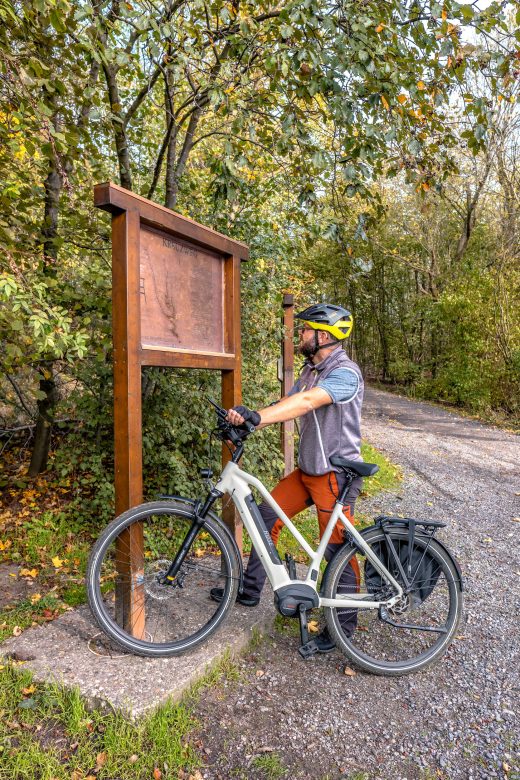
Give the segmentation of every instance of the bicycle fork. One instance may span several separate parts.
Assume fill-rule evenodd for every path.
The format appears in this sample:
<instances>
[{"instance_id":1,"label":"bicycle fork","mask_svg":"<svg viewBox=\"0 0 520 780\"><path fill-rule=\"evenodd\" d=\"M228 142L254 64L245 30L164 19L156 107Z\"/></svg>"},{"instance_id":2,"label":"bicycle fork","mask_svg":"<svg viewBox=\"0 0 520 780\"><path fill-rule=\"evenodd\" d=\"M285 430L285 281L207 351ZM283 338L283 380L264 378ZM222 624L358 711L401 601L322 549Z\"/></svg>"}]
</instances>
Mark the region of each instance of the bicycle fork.
<instances>
[{"instance_id":1,"label":"bicycle fork","mask_svg":"<svg viewBox=\"0 0 520 780\"><path fill-rule=\"evenodd\" d=\"M205 500L204 504L201 509L201 502L197 501L193 507L194 515L193 522L184 539L174 559L165 575L160 579L160 583L166 585L168 584L173 585L183 563L191 547L202 527L204 526L206 517L216 500L222 496L222 493L214 488L212 488ZM180 582L178 587L183 587Z\"/></svg>"}]
</instances>

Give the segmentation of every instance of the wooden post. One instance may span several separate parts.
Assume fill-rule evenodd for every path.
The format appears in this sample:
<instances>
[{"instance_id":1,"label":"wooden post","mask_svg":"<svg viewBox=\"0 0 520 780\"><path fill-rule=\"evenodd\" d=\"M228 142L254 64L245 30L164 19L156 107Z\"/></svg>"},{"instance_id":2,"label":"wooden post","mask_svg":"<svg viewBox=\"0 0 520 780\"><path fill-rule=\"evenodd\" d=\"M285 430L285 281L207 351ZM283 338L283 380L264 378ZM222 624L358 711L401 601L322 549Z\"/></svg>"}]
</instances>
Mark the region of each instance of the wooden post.
<instances>
[{"instance_id":1,"label":"wooden post","mask_svg":"<svg viewBox=\"0 0 520 780\"><path fill-rule=\"evenodd\" d=\"M116 515L142 502L142 449L141 432L142 422L141 399L140 327L139 263L140 228L139 212L133 209L112 215L112 234L113 312L117 313L113 318L113 332L114 354L113 364L114 386L114 442ZM145 621L143 585L138 583L144 571L142 528L134 526L118 539L116 550L119 577L116 582L116 621L137 638L143 638Z\"/></svg>"},{"instance_id":2,"label":"wooden post","mask_svg":"<svg viewBox=\"0 0 520 780\"><path fill-rule=\"evenodd\" d=\"M294 384L294 295L286 293L283 298L283 330L282 353L282 384L281 393L282 397L288 394ZM284 475L286 476L294 470L294 421L290 421L282 423L281 430L281 443L284 460Z\"/></svg>"},{"instance_id":3,"label":"wooden post","mask_svg":"<svg viewBox=\"0 0 520 780\"><path fill-rule=\"evenodd\" d=\"M225 343L226 351L233 346L235 355L235 367L231 370L222 371L222 406L227 409L240 404L242 399L241 384L241 327L240 294L240 258L236 256L230 256L225 260L224 273L224 285L225 299L224 303ZM222 513L223 520L234 535L241 554L243 547L243 528L241 520L233 502L228 502ZM228 447L223 443L222 452L222 462L223 468L231 457Z\"/></svg>"}]
</instances>

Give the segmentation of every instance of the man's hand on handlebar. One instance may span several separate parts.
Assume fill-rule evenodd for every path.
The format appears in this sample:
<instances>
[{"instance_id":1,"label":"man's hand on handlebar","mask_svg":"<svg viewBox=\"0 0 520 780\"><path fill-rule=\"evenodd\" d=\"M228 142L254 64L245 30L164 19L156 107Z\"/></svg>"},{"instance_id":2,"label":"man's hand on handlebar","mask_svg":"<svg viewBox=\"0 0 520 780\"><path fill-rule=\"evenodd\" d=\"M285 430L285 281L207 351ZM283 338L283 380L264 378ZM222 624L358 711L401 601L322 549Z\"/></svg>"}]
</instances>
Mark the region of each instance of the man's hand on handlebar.
<instances>
[{"instance_id":1,"label":"man's hand on handlebar","mask_svg":"<svg viewBox=\"0 0 520 780\"><path fill-rule=\"evenodd\" d=\"M233 426L242 426L248 424L256 427L261 423L261 418L258 412L250 409L242 405L238 405L229 410L228 409L227 419Z\"/></svg>"}]
</instances>

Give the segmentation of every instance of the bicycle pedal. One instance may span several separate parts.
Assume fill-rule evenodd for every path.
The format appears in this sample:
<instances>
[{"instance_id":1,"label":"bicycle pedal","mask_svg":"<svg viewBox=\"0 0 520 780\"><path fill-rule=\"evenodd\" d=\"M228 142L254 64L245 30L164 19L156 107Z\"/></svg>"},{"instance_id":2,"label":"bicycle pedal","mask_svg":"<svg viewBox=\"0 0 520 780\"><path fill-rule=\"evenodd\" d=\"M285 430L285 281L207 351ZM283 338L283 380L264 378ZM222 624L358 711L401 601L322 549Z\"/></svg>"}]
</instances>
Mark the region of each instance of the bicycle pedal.
<instances>
[{"instance_id":1,"label":"bicycle pedal","mask_svg":"<svg viewBox=\"0 0 520 780\"><path fill-rule=\"evenodd\" d=\"M298 651L302 658L306 660L314 655L320 651L317 645L315 640L311 640L299 647Z\"/></svg>"}]
</instances>

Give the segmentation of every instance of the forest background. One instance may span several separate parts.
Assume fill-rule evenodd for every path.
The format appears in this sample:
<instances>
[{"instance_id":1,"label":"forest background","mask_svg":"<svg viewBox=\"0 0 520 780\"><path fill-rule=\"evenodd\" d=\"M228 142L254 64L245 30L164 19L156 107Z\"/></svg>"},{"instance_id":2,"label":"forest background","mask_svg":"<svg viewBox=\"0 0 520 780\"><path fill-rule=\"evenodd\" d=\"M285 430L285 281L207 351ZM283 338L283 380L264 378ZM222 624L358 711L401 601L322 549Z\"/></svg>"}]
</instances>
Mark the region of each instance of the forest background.
<instances>
[{"instance_id":1,"label":"forest background","mask_svg":"<svg viewBox=\"0 0 520 780\"><path fill-rule=\"evenodd\" d=\"M48 529L39 542L103 525L113 513L110 220L93 207L93 184L110 180L249 244L252 258L242 266L243 401L255 409L279 397L276 363L279 352L282 294L291 291L299 308L326 298L352 309L355 325L348 349L369 380L516 425L520 412L519 236L520 156L518 129L520 11L516 4L358 0L269 2L194 0L123 2L116 0L0 0L0 417L4 508L18 501L18 522ZM193 496L198 467L207 463L208 431L214 422L204 394L219 398L219 374L146 368L142 373L146 497L169 491ZM279 475L278 432L270 429L252 440L247 458L269 485ZM4 532L14 520L9 511L2 516Z\"/></svg>"}]
</instances>

